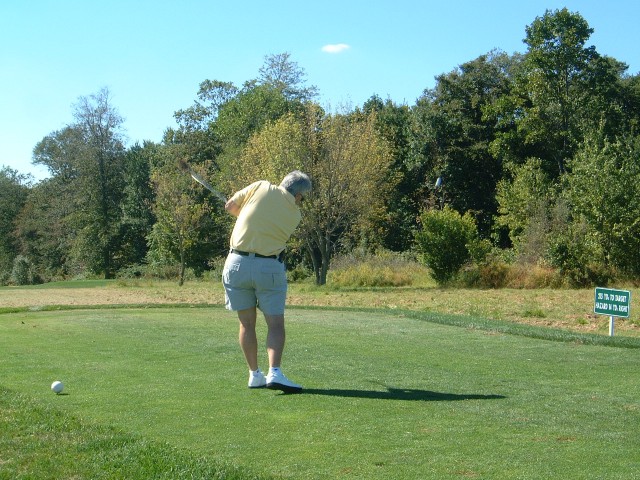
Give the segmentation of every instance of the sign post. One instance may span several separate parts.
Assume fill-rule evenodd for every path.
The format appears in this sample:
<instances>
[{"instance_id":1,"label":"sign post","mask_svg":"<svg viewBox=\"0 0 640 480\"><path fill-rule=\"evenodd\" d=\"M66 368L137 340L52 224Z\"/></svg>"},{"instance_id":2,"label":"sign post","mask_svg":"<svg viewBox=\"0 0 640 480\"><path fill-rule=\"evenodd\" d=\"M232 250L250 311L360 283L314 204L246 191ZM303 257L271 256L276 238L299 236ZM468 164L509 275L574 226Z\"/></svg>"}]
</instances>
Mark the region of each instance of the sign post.
<instances>
[{"instance_id":1,"label":"sign post","mask_svg":"<svg viewBox=\"0 0 640 480\"><path fill-rule=\"evenodd\" d=\"M610 319L609 332L609 336L614 336L614 331L615 317L621 317L628 318L630 314L631 292L624 290L618 290L596 287L595 291L594 310L595 314L609 315Z\"/></svg>"}]
</instances>

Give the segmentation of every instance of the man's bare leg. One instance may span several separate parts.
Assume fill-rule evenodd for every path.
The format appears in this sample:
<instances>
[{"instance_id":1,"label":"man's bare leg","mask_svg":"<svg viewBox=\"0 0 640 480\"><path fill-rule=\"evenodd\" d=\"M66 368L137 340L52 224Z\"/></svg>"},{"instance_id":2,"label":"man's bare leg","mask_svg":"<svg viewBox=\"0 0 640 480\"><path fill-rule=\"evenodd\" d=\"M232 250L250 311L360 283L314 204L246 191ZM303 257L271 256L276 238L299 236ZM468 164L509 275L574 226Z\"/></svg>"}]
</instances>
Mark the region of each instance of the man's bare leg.
<instances>
[{"instance_id":1,"label":"man's bare leg","mask_svg":"<svg viewBox=\"0 0 640 480\"><path fill-rule=\"evenodd\" d=\"M285 336L284 315L265 315L265 319L268 327L267 340L267 350L269 361L269 366L272 368L279 368L281 364L282 356L285 344L286 334Z\"/></svg>"},{"instance_id":2,"label":"man's bare leg","mask_svg":"<svg viewBox=\"0 0 640 480\"><path fill-rule=\"evenodd\" d=\"M239 336L239 342L247 363L250 370L254 371L258 369L258 347L256 331L256 322L257 314L256 307L237 311L240 323Z\"/></svg>"}]
</instances>

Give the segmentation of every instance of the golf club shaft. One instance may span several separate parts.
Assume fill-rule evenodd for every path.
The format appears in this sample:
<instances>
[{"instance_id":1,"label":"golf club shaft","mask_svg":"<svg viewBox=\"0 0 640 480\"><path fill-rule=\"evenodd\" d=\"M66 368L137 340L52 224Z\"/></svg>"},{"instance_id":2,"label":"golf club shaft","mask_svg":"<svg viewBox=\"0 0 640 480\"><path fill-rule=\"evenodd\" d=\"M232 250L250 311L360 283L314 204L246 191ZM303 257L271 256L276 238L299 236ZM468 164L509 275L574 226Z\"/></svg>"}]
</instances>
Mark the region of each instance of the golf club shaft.
<instances>
[{"instance_id":1,"label":"golf club shaft","mask_svg":"<svg viewBox=\"0 0 640 480\"><path fill-rule=\"evenodd\" d=\"M203 186L216 196L217 198L225 204L227 203L227 198L223 194L216 190L203 178L198 174L191 169L189 172L192 178Z\"/></svg>"}]
</instances>

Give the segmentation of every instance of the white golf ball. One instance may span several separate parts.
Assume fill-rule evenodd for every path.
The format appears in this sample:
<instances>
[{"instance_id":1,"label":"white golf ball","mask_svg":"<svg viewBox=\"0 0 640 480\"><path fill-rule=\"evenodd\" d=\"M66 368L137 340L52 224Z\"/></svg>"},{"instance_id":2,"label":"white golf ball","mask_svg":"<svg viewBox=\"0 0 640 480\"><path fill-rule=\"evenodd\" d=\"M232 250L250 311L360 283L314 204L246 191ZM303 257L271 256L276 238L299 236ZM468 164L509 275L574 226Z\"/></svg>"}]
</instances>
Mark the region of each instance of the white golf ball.
<instances>
[{"instance_id":1,"label":"white golf ball","mask_svg":"<svg viewBox=\"0 0 640 480\"><path fill-rule=\"evenodd\" d=\"M61 393L63 390L64 386L62 382L60 381L54 381L51 386L51 390L57 394Z\"/></svg>"}]
</instances>

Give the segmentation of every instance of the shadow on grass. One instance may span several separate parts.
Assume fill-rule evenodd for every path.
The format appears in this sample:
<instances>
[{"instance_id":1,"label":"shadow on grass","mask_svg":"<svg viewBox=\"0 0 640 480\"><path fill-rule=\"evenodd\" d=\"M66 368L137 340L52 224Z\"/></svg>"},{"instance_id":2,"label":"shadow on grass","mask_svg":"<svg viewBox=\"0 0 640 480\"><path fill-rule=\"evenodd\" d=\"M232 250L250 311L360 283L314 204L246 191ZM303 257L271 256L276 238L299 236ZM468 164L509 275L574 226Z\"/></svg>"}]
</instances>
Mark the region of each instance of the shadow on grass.
<instances>
[{"instance_id":1,"label":"shadow on grass","mask_svg":"<svg viewBox=\"0 0 640 480\"><path fill-rule=\"evenodd\" d=\"M305 388L300 394L333 396L351 398L358 398L388 400L419 401L450 401L473 400L488 400L503 399L507 397L499 395L463 394L444 393L425 390L409 389L389 388L385 391L341 389L311 389Z\"/></svg>"}]
</instances>

